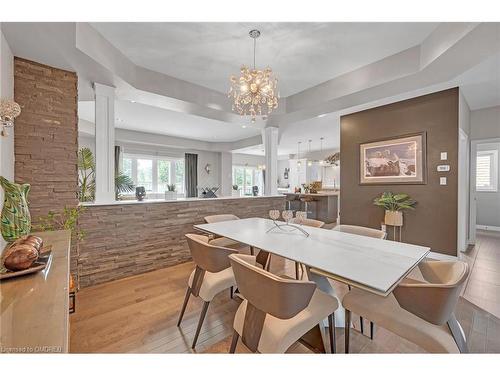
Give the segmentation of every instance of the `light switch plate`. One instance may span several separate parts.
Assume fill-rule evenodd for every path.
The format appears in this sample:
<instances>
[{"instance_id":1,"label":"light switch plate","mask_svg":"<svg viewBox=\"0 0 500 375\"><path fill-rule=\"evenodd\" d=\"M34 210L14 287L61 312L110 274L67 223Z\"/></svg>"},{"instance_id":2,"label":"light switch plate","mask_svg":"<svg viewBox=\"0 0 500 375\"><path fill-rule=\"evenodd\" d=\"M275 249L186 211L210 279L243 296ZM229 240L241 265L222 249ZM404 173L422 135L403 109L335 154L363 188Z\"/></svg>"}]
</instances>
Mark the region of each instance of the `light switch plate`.
<instances>
[{"instance_id":1,"label":"light switch plate","mask_svg":"<svg viewBox=\"0 0 500 375\"><path fill-rule=\"evenodd\" d=\"M447 152L441 152L440 156L441 160L447 160Z\"/></svg>"},{"instance_id":2,"label":"light switch plate","mask_svg":"<svg viewBox=\"0 0 500 375\"><path fill-rule=\"evenodd\" d=\"M447 185L447 178L445 177L440 177L440 185Z\"/></svg>"},{"instance_id":3,"label":"light switch plate","mask_svg":"<svg viewBox=\"0 0 500 375\"><path fill-rule=\"evenodd\" d=\"M448 165L438 165L437 167L437 171L440 172L446 172L450 171L450 166Z\"/></svg>"}]
</instances>

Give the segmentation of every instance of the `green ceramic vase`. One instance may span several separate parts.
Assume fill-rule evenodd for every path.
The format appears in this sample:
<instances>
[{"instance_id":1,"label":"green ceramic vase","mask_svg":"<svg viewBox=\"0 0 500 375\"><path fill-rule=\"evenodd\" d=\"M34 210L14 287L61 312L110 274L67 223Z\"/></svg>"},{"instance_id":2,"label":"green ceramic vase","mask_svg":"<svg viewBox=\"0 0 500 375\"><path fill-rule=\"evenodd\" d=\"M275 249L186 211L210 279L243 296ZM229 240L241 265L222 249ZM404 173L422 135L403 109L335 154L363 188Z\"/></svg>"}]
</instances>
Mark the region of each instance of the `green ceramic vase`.
<instances>
[{"instance_id":1,"label":"green ceramic vase","mask_svg":"<svg viewBox=\"0 0 500 375\"><path fill-rule=\"evenodd\" d=\"M30 188L30 184L19 184L11 182L0 175L0 184L4 190L5 194L4 203L1 214L1 232L4 239L8 242L12 242L21 237L30 233L31 229L31 218L28 207L27 198Z\"/></svg>"}]
</instances>

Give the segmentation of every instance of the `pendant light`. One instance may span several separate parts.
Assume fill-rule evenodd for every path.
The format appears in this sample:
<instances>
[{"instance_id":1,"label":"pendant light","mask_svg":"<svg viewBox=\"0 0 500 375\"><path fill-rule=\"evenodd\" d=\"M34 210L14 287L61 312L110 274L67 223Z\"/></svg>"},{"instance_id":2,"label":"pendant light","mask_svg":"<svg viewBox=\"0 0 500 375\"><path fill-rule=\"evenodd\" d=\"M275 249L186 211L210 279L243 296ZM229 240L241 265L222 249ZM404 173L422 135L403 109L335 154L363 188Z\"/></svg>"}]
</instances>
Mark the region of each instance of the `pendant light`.
<instances>
[{"instance_id":1,"label":"pendant light","mask_svg":"<svg viewBox=\"0 0 500 375\"><path fill-rule=\"evenodd\" d=\"M311 149L311 144L312 140L310 140L312 139L308 140L308 153L310 157ZM307 164L309 167L312 166L313 163L312 160L308 160L308 163Z\"/></svg>"},{"instance_id":2,"label":"pendant light","mask_svg":"<svg viewBox=\"0 0 500 375\"><path fill-rule=\"evenodd\" d=\"M300 167L301 166L300 155L300 146L301 142L299 140L297 150L297 167Z\"/></svg>"},{"instance_id":3,"label":"pendant light","mask_svg":"<svg viewBox=\"0 0 500 375\"><path fill-rule=\"evenodd\" d=\"M320 150L321 160L319 162L320 165L323 165L324 164L324 160L322 155L323 147L323 139L325 138L321 137L320 140Z\"/></svg>"}]
</instances>

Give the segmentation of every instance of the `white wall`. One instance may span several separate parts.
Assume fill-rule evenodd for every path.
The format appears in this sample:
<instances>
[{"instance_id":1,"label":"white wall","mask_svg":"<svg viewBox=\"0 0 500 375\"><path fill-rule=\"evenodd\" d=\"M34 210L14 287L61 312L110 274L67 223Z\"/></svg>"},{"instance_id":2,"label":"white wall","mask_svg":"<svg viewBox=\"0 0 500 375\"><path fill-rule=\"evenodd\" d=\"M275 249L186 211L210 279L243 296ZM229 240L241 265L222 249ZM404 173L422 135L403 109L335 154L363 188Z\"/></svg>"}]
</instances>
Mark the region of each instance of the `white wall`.
<instances>
[{"instance_id":1,"label":"white wall","mask_svg":"<svg viewBox=\"0 0 500 375\"><path fill-rule=\"evenodd\" d=\"M1 23L0 25L0 98L5 99L12 99L14 95L14 79L13 56L9 46L1 31ZM7 137L0 136L0 175L12 181L14 180L14 129L11 128ZM3 205L4 195L3 189L0 188L0 210ZM5 244L3 237L0 236L0 255Z\"/></svg>"},{"instance_id":2,"label":"white wall","mask_svg":"<svg viewBox=\"0 0 500 375\"><path fill-rule=\"evenodd\" d=\"M264 156L254 155L250 155L238 153L233 153L232 161L233 165L246 166L251 166L256 167L260 165L264 165L265 164L265 160Z\"/></svg>"},{"instance_id":3,"label":"white wall","mask_svg":"<svg viewBox=\"0 0 500 375\"><path fill-rule=\"evenodd\" d=\"M500 138L500 106L495 106L497 107L493 107L472 111L471 112L471 139L475 140L493 138Z\"/></svg>"},{"instance_id":4,"label":"white wall","mask_svg":"<svg viewBox=\"0 0 500 375\"><path fill-rule=\"evenodd\" d=\"M476 192L477 216L476 224L483 226L491 226L500 228L500 190L496 192ZM500 156L500 142L493 143L477 144L477 150L498 150ZM498 168L498 172L497 176L500 176L500 162L497 168Z\"/></svg>"},{"instance_id":5,"label":"white wall","mask_svg":"<svg viewBox=\"0 0 500 375\"><path fill-rule=\"evenodd\" d=\"M471 140L483 140L487 143L490 138L494 144L500 137L500 106L498 106L472 111L471 112ZM475 213L477 225L493 226L500 227L500 192L476 192L476 204ZM477 143L477 151L491 146L486 146L482 143ZM498 142L496 147L499 147Z\"/></svg>"}]
</instances>

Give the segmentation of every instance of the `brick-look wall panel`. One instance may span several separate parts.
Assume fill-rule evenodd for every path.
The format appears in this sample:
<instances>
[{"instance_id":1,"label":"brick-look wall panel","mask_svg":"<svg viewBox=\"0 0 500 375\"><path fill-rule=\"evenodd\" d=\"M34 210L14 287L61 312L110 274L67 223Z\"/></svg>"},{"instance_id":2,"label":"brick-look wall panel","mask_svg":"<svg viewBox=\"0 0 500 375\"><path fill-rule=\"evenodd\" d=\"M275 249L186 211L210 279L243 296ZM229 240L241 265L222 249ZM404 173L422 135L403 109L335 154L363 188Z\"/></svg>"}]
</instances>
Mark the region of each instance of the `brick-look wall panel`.
<instances>
[{"instance_id":1,"label":"brick-look wall panel","mask_svg":"<svg viewBox=\"0 0 500 375\"><path fill-rule=\"evenodd\" d=\"M253 217L267 217L270 209L284 209L284 197L262 197L262 198L195 201L94 206L87 207L80 220L80 224L87 234L84 240L79 246L79 273L80 287L85 287L178 264L190 260L190 256L184 234L194 232L193 225L203 223L204 216L223 213L232 213L242 218Z\"/></svg>"},{"instance_id":2,"label":"brick-look wall panel","mask_svg":"<svg viewBox=\"0 0 500 375\"><path fill-rule=\"evenodd\" d=\"M33 222L35 225L39 217L47 214L49 210L60 212L65 206L74 207L78 204L77 193L77 151L78 147L77 108L77 77L75 73L58 69L16 57L14 61L14 99L23 109L15 124L15 182L32 184L28 201ZM72 246L71 267L73 274L76 270L76 246Z\"/></svg>"}]
</instances>

